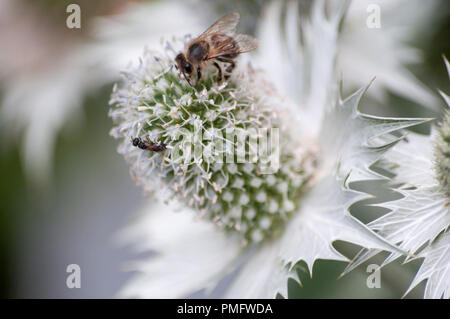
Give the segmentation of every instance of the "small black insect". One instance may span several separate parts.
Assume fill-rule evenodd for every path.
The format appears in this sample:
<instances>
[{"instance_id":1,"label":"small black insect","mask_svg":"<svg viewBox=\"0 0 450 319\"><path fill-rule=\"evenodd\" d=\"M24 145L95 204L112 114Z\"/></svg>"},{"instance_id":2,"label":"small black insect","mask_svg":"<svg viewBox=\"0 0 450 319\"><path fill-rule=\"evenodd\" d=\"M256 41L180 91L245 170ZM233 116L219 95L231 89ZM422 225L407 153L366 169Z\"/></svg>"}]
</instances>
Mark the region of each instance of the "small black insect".
<instances>
[{"instance_id":1,"label":"small black insect","mask_svg":"<svg viewBox=\"0 0 450 319\"><path fill-rule=\"evenodd\" d=\"M131 137L132 142L133 146L137 147L143 150L149 150L155 152L161 152L166 150L166 145L163 143L156 143L143 141L141 138L137 137Z\"/></svg>"}]
</instances>

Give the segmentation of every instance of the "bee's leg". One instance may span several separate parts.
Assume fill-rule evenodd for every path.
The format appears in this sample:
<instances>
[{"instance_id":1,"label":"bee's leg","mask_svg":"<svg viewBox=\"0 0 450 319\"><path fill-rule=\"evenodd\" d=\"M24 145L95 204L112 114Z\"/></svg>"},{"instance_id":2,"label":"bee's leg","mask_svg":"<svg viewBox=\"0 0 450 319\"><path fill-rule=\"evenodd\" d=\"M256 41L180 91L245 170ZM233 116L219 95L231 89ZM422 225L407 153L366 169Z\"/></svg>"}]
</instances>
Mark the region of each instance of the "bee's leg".
<instances>
[{"instance_id":1,"label":"bee's leg","mask_svg":"<svg viewBox=\"0 0 450 319\"><path fill-rule=\"evenodd\" d=\"M195 86L196 87L198 86L199 82L200 81L202 77L201 69L199 66L197 69L197 78Z\"/></svg>"},{"instance_id":2,"label":"bee's leg","mask_svg":"<svg viewBox=\"0 0 450 319\"><path fill-rule=\"evenodd\" d=\"M222 80L222 70L218 63L216 62L214 62L213 65L218 69L217 82L218 83L220 83Z\"/></svg>"},{"instance_id":3,"label":"bee's leg","mask_svg":"<svg viewBox=\"0 0 450 319\"><path fill-rule=\"evenodd\" d=\"M230 75L234 69L236 65L234 61L230 59L222 58L218 58L219 61L224 62L229 64L225 71L230 74L227 74L223 77L226 79L227 79L231 76Z\"/></svg>"},{"instance_id":4,"label":"bee's leg","mask_svg":"<svg viewBox=\"0 0 450 319\"><path fill-rule=\"evenodd\" d=\"M231 73L232 73L232 72L234 69L236 65L234 61L232 60L229 61L230 65L227 67L226 72Z\"/></svg>"},{"instance_id":5,"label":"bee's leg","mask_svg":"<svg viewBox=\"0 0 450 319\"><path fill-rule=\"evenodd\" d=\"M189 77L187 77L185 73L184 74L184 70L182 73L186 81L188 82L189 86L193 87L192 86L192 85L190 81Z\"/></svg>"}]
</instances>

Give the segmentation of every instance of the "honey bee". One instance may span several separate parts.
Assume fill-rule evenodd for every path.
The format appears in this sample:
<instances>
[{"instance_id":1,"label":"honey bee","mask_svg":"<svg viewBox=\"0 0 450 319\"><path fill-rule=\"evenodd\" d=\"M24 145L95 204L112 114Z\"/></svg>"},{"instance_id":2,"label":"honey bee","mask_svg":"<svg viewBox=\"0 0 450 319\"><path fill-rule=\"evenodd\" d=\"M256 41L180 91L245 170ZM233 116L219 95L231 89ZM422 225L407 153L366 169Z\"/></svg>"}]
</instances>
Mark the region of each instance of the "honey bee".
<instances>
[{"instance_id":1,"label":"honey bee","mask_svg":"<svg viewBox=\"0 0 450 319\"><path fill-rule=\"evenodd\" d=\"M161 152L166 150L166 145L163 143L157 143L142 141L142 139L138 137L131 137L132 142L133 146L137 147L143 150L149 150L155 152Z\"/></svg>"},{"instance_id":2,"label":"honey bee","mask_svg":"<svg viewBox=\"0 0 450 319\"><path fill-rule=\"evenodd\" d=\"M257 46L257 41L250 35L239 34L235 35L235 29L240 17L239 13L231 13L218 20L198 37L190 41L185 47L185 52L177 55L175 59L176 65L181 72L188 83L192 86L190 80L192 76L196 74L197 78L195 86L197 86L202 76L202 69L212 63L218 69L217 82L221 82L223 73L218 61L229 64L227 65L225 79L227 79L235 67L234 59L240 54L254 50Z\"/></svg>"}]
</instances>

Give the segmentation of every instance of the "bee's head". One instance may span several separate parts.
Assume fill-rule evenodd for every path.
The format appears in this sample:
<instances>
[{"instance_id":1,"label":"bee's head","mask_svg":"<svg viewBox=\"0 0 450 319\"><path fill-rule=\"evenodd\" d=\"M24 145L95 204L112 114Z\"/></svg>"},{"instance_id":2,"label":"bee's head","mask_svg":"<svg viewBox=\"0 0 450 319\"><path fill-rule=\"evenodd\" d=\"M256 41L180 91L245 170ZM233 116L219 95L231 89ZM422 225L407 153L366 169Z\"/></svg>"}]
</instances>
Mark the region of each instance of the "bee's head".
<instances>
[{"instance_id":1,"label":"bee's head","mask_svg":"<svg viewBox=\"0 0 450 319\"><path fill-rule=\"evenodd\" d=\"M191 84L189 79L190 78L186 76L186 74L191 75L193 71L193 67L192 64L187 61L183 53L179 53L176 57L175 60L177 67L183 74L190 86Z\"/></svg>"},{"instance_id":2,"label":"bee's head","mask_svg":"<svg viewBox=\"0 0 450 319\"><path fill-rule=\"evenodd\" d=\"M177 64L177 66L181 71L186 73L190 75L192 74L193 70L192 64L187 61L183 53L179 53L176 57L175 60Z\"/></svg>"}]
</instances>

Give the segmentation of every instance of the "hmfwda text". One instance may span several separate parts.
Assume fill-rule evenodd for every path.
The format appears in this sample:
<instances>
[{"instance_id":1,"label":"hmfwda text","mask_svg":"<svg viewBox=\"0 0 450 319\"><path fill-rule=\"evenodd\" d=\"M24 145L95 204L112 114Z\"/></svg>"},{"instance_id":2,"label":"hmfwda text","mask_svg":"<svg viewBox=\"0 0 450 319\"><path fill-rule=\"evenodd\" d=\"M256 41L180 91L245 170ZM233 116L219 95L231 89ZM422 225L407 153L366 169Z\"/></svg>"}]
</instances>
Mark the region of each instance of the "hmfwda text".
<instances>
[{"instance_id":1,"label":"hmfwda text","mask_svg":"<svg viewBox=\"0 0 450 319\"><path fill-rule=\"evenodd\" d=\"M206 317L213 313L240 314L273 314L272 308L270 304L255 303L251 304L241 303L232 304L228 303L224 303L219 306L205 305L189 305L185 302L184 305L179 305L177 308L177 314L202 314Z\"/></svg>"}]
</instances>

